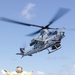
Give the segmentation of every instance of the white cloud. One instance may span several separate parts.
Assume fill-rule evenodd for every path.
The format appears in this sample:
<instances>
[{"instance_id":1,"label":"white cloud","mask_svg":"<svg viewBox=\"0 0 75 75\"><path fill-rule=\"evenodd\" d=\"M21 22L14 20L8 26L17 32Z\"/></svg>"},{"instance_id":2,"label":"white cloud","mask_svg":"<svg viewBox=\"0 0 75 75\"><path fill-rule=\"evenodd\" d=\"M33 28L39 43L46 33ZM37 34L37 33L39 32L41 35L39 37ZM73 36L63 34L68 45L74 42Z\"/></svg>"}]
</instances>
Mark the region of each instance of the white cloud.
<instances>
[{"instance_id":1,"label":"white cloud","mask_svg":"<svg viewBox=\"0 0 75 75\"><path fill-rule=\"evenodd\" d=\"M35 71L37 72L33 72L33 75L47 75L45 73L40 71Z\"/></svg>"},{"instance_id":2,"label":"white cloud","mask_svg":"<svg viewBox=\"0 0 75 75\"><path fill-rule=\"evenodd\" d=\"M75 64L73 66L75 69Z\"/></svg>"},{"instance_id":3,"label":"white cloud","mask_svg":"<svg viewBox=\"0 0 75 75\"><path fill-rule=\"evenodd\" d=\"M40 75L45 75L45 73L40 71L37 71L37 74Z\"/></svg>"},{"instance_id":4,"label":"white cloud","mask_svg":"<svg viewBox=\"0 0 75 75\"><path fill-rule=\"evenodd\" d=\"M1 70L2 75L3 74L6 74L4 70Z\"/></svg>"},{"instance_id":5,"label":"white cloud","mask_svg":"<svg viewBox=\"0 0 75 75\"><path fill-rule=\"evenodd\" d=\"M0 74L1 75L6 75L6 74L3 69L2 71L1 69Z\"/></svg>"},{"instance_id":6,"label":"white cloud","mask_svg":"<svg viewBox=\"0 0 75 75\"><path fill-rule=\"evenodd\" d=\"M30 11L35 7L35 4L31 3L28 3L22 11L22 16L23 16L27 19L29 19L33 17L34 17L34 13L33 15Z\"/></svg>"}]
</instances>

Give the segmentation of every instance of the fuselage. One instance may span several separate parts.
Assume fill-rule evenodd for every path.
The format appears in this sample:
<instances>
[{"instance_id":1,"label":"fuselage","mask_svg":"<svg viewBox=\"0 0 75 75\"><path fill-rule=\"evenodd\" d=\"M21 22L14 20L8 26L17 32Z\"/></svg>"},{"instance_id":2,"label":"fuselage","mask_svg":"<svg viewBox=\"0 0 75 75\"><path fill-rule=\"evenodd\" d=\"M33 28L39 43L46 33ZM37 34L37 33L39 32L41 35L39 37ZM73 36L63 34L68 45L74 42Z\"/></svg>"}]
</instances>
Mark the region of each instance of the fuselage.
<instances>
[{"instance_id":1,"label":"fuselage","mask_svg":"<svg viewBox=\"0 0 75 75\"><path fill-rule=\"evenodd\" d=\"M57 32L56 34L56 31L51 33L49 31L48 34L45 32L47 34L42 35L42 33L38 38L34 39L35 41L34 45L33 43L33 48L29 50L25 51L24 56L31 56L33 54L41 51L53 46L56 45L56 42L59 41L61 42L61 40L64 36L64 32ZM47 31L47 30L46 29L46 31Z\"/></svg>"}]
</instances>

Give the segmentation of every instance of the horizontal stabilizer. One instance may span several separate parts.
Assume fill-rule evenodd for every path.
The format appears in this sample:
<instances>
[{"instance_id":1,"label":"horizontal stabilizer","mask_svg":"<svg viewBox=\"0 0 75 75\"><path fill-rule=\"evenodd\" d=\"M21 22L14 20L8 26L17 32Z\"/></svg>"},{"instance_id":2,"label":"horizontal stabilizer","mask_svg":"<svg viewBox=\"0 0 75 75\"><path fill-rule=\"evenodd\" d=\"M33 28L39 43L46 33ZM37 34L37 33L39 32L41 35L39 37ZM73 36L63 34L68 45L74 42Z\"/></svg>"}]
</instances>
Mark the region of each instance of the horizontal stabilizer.
<instances>
[{"instance_id":1,"label":"horizontal stabilizer","mask_svg":"<svg viewBox=\"0 0 75 75\"><path fill-rule=\"evenodd\" d=\"M22 55L22 53L16 53L16 55Z\"/></svg>"},{"instance_id":2,"label":"horizontal stabilizer","mask_svg":"<svg viewBox=\"0 0 75 75\"><path fill-rule=\"evenodd\" d=\"M16 55L22 55L21 59L23 57L25 52L24 51L25 49L24 48L20 48L20 53L16 53Z\"/></svg>"}]
</instances>

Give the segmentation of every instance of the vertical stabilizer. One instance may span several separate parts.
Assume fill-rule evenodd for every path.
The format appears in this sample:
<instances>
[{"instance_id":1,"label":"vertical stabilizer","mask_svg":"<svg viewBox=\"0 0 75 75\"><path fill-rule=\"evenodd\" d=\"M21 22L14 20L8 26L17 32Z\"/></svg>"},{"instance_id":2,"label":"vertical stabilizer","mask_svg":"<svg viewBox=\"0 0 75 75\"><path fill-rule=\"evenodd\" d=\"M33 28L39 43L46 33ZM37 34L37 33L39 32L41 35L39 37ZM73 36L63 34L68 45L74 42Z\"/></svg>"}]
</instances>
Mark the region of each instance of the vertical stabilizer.
<instances>
[{"instance_id":1,"label":"vertical stabilizer","mask_svg":"<svg viewBox=\"0 0 75 75\"><path fill-rule=\"evenodd\" d=\"M22 55L21 59L22 58L24 57L24 55L25 51L24 53L25 48L20 48L20 53L16 53L16 55Z\"/></svg>"}]
</instances>

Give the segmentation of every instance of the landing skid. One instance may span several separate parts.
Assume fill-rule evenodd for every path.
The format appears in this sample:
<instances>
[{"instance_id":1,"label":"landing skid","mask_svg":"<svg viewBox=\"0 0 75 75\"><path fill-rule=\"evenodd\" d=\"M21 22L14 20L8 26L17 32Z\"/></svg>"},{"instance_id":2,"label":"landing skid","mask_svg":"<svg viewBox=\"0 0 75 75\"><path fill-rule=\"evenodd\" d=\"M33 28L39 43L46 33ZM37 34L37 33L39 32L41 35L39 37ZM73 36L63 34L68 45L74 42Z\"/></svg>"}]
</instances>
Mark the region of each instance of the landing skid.
<instances>
[{"instance_id":1,"label":"landing skid","mask_svg":"<svg viewBox=\"0 0 75 75\"><path fill-rule=\"evenodd\" d=\"M49 51L49 49L46 50L48 50L48 54L52 53L60 49L61 47L58 48L53 50L54 51Z\"/></svg>"},{"instance_id":2,"label":"landing skid","mask_svg":"<svg viewBox=\"0 0 75 75\"><path fill-rule=\"evenodd\" d=\"M48 48L47 51L48 49L48 54L50 54L50 52Z\"/></svg>"},{"instance_id":3,"label":"landing skid","mask_svg":"<svg viewBox=\"0 0 75 75\"><path fill-rule=\"evenodd\" d=\"M58 50L54 50L48 53L48 54L52 53Z\"/></svg>"}]
</instances>

